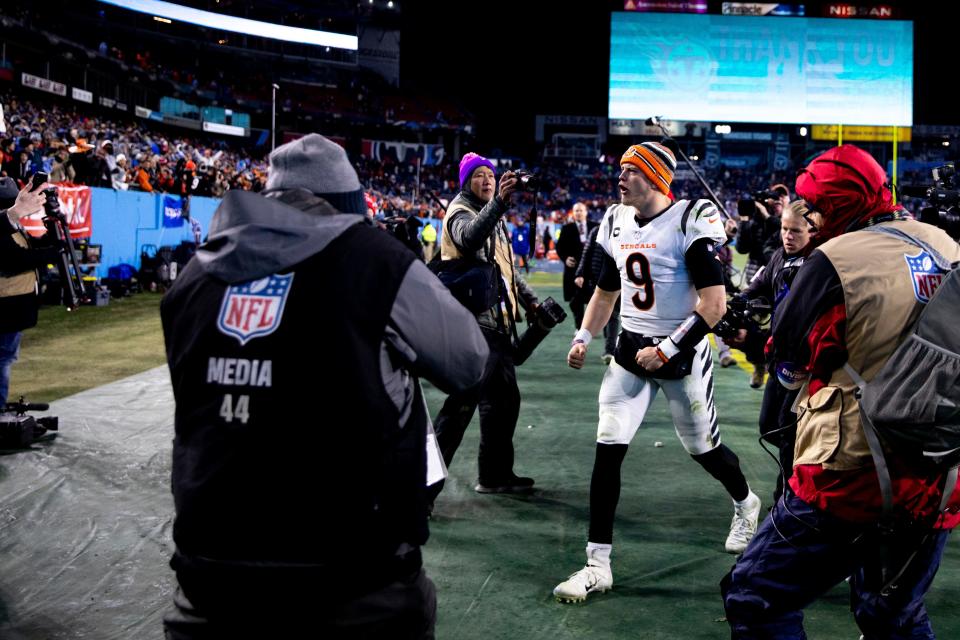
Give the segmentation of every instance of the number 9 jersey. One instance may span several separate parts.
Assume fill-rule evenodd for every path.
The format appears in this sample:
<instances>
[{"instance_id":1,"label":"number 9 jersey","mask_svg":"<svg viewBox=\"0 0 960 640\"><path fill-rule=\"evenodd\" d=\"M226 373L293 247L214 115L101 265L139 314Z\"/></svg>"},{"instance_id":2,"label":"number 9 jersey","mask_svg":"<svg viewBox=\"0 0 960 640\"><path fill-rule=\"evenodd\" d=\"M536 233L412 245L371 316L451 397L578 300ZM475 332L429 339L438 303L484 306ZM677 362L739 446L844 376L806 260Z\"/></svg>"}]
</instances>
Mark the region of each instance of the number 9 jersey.
<instances>
[{"instance_id":1,"label":"number 9 jersey","mask_svg":"<svg viewBox=\"0 0 960 640\"><path fill-rule=\"evenodd\" d=\"M597 235L597 241L607 255L599 285L604 290L615 290L615 280L612 273L614 263L619 274L621 293L621 323L626 330L646 336L668 336L695 310L699 298L686 262L686 253L697 240L706 239L720 245L727 241L720 214L712 202L702 199L697 201L680 200L652 218L639 220L632 206L617 204L608 208Z\"/></svg>"}]
</instances>

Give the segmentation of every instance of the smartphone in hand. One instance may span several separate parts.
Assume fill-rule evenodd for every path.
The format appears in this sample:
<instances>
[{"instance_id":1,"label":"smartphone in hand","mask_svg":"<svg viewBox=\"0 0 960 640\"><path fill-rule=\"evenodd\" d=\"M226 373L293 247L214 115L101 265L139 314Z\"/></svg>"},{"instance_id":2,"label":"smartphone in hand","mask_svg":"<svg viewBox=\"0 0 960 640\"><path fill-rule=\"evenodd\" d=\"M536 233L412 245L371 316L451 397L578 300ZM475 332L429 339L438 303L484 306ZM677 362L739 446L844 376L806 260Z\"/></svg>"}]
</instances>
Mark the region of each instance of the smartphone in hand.
<instances>
[{"instance_id":1,"label":"smartphone in hand","mask_svg":"<svg viewBox=\"0 0 960 640\"><path fill-rule=\"evenodd\" d=\"M34 192L42 185L47 182L49 177L47 173L40 171L35 173L34 173L32 178L30 192Z\"/></svg>"}]
</instances>

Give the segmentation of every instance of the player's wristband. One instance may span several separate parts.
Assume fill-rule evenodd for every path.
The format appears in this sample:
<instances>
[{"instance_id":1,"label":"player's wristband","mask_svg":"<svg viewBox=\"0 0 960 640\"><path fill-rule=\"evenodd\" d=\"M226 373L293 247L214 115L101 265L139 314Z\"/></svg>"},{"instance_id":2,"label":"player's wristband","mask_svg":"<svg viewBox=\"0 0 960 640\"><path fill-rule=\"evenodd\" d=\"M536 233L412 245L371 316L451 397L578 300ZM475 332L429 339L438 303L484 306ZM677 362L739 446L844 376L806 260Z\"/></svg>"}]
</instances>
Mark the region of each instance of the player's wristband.
<instances>
[{"instance_id":1,"label":"player's wristband","mask_svg":"<svg viewBox=\"0 0 960 640\"><path fill-rule=\"evenodd\" d=\"M661 349L665 343L671 343L680 351L694 349L704 338L711 330L711 328L699 313L693 312L661 345ZM672 358L667 349L663 349L665 354Z\"/></svg>"},{"instance_id":2,"label":"player's wristband","mask_svg":"<svg viewBox=\"0 0 960 640\"><path fill-rule=\"evenodd\" d=\"M669 363L670 358L663 352L659 346L656 349L656 353L657 357L661 360L661 362L665 364Z\"/></svg>"},{"instance_id":3,"label":"player's wristband","mask_svg":"<svg viewBox=\"0 0 960 640\"><path fill-rule=\"evenodd\" d=\"M573 339L571 345L580 343L584 345L585 347L588 346L593 337L591 333L584 328L579 329Z\"/></svg>"}]
</instances>

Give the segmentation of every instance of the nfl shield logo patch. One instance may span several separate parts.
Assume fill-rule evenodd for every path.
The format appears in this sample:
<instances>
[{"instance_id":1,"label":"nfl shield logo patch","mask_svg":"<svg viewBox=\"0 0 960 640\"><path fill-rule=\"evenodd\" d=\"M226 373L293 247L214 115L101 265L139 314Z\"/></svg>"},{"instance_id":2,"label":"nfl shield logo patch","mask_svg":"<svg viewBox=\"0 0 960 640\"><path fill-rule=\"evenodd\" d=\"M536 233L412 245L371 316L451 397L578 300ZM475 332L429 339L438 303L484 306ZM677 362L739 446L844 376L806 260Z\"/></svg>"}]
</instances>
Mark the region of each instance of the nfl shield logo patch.
<instances>
[{"instance_id":1,"label":"nfl shield logo patch","mask_svg":"<svg viewBox=\"0 0 960 640\"><path fill-rule=\"evenodd\" d=\"M904 254L905 259L910 270L916 299L921 303L926 304L942 281L944 274L926 251L921 250L917 255L912 256Z\"/></svg>"},{"instance_id":2,"label":"nfl shield logo patch","mask_svg":"<svg viewBox=\"0 0 960 640\"><path fill-rule=\"evenodd\" d=\"M241 345L255 338L271 334L276 330L280 323L294 274L273 275L257 280L229 287L225 293L218 321L218 328L223 333L237 338Z\"/></svg>"}]
</instances>

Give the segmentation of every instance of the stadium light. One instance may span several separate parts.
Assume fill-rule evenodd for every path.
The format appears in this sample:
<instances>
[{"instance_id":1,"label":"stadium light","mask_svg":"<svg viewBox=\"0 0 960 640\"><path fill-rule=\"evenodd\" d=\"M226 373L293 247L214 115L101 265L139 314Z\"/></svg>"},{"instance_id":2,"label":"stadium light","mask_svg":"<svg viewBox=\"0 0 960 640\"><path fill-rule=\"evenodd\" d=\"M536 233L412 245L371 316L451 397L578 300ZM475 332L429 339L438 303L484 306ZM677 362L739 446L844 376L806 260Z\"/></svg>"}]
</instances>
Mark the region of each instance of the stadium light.
<instances>
[{"instance_id":1,"label":"stadium light","mask_svg":"<svg viewBox=\"0 0 960 640\"><path fill-rule=\"evenodd\" d=\"M151 15L156 19L163 18L223 31L227 31L266 38L320 46L327 46L354 51L358 50L358 36L288 26L243 18L191 8L159 0L99 0L99 2L137 12Z\"/></svg>"},{"instance_id":2,"label":"stadium light","mask_svg":"<svg viewBox=\"0 0 960 640\"><path fill-rule=\"evenodd\" d=\"M803 137L806 137L808 133L808 128L803 126L799 128L799 135Z\"/></svg>"},{"instance_id":3,"label":"stadium light","mask_svg":"<svg viewBox=\"0 0 960 640\"><path fill-rule=\"evenodd\" d=\"M732 133L732 127L729 125L723 125L719 124L715 126L715 133L719 135L724 135Z\"/></svg>"},{"instance_id":4,"label":"stadium light","mask_svg":"<svg viewBox=\"0 0 960 640\"><path fill-rule=\"evenodd\" d=\"M945 140L942 142L942 146L947 147L951 146L950 145L950 141L949 140Z\"/></svg>"}]
</instances>

